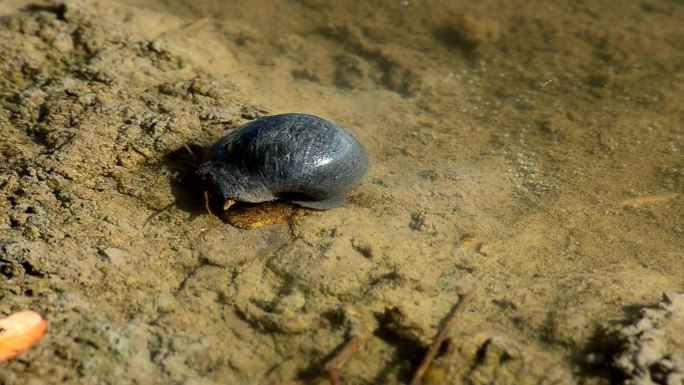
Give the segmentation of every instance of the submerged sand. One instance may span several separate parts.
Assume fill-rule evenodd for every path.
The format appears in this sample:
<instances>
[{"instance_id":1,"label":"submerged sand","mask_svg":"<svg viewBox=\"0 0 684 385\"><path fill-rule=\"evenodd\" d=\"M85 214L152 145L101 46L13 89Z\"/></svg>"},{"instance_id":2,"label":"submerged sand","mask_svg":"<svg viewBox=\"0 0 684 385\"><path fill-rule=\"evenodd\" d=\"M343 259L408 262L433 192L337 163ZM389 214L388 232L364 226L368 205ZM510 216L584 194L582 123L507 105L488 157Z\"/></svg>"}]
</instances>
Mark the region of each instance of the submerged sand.
<instances>
[{"instance_id":1,"label":"submerged sand","mask_svg":"<svg viewBox=\"0 0 684 385\"><path fill-rule=\"evenodd\" d=\"M46 340L17 360L0 364L0 384L271 384L324 381L323 366L349 338L360 334L366 343L341 371L344 384L406 383L460 296L470 292L471 299L425 379L425 383L488 384L540 384L681 383L684 368L684 257L684 184L682 156L684 113L684 6L672 1L532 2L377 1L373 2L285 1L187 2L177 1L115 3L82 0L46 3L0 2L0 315L27 308L40 310L51 324ZM340 209L293 216L290 222L247 231L213 219L204 212L201 189L191 178L193 165L182 146L204 147L230 130L258 116L284 112L309 112L346 126L367 147L372 165L368 176Z\"/></svg>"}]
</instances>

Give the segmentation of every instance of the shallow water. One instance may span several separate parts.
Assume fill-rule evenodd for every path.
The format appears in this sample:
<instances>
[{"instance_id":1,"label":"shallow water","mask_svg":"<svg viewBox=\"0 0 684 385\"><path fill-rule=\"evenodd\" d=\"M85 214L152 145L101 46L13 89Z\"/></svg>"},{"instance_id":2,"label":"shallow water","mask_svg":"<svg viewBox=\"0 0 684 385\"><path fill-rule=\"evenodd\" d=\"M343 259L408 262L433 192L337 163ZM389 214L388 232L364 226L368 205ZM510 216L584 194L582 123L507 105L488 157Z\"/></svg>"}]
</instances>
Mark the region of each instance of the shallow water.
<instances>
[{"instance_id":1,"label":"shallow water","mask_svg":"<svg viewBox=\"0 0 684 385\"><path fill-rule=\"evenodd\" d=\"M684 291L682 163L684 8L679 2L532 2L376 1L363 3L318 1L142 2L133 0L119 3L79 1L17 13L18 2L2 4L0 136L2 211L0 215L0 314L26 308L40 309L51 323L47 339L20 359L2 365L0 383L26 383L40 379L57 383L278 383L323 381L323 366L352 337L359 334L364 345L341 371L344 384L408 383L423 354L463 293L472 298L426 378L426 383L570 383L607 384L646 375L619 362L636 362L641 343L621 337L621 326L635 323L667 293ZM295 215L288 223L245 231L207 216L181 144L203 147L243 123L262 115L283 112L309 112L346 126L367 147L372 165L368 176L340 209ZM653 359L675 362L669 374L684 372L684 329L667 314L651 327L664 333ZM645 373L660 381L668 375Z\"/></svg>"}]
</instances>

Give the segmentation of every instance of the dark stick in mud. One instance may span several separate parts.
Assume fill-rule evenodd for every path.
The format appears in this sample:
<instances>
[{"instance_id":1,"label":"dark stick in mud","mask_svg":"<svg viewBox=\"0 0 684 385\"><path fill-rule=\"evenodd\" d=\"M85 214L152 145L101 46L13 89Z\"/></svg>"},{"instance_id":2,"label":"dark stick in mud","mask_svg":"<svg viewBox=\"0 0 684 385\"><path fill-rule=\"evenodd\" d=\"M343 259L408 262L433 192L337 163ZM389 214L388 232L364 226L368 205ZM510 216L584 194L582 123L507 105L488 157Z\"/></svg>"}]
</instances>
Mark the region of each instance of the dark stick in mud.
<instances>
[{"instance_id":1,"label":"dark stick in mud","mask_svg":"<svg viewBox=\"0 0 684 385\"><path fill-rule=\"evenodd\" d=\"M325 365L325 369L327 372L332 385L341 385L341 382L339 370L356 354L365 340L365 338L361 336L355 336L345 344L341 351L331 360Z\"/></svg>"},{"instance_id":2,"label":"dark stick in mud","mask_svg":"<svg viewBox=\"0 0 684 385\"><path fill-rule=\"evenodd\" d=\"M441 345L455 325L457 321L457 316L463 313L464 310L470 301L472 296L471 293L466 293L454 307L452 311L444 325L438 333L423 359L420 365L416 371L409 385L419 385L423 376L429 368Z\"/></svg>"},{"instance_id":3,"label":"dark stick in mud","mask_svg":"<svg viewBox=\"0 0 684 385\"><path fill-rule=\"evenodd\" d=\"M345 319L348 324L349 330L348 334L349 339L334 357L325 364L324 368L327 373L332 385L341 385L340 371L349 361L360 350L371 335L378 327L377 321L373 316L371 312L365 309L350 306L343 310Z\"/></svg>"}]
</instances>

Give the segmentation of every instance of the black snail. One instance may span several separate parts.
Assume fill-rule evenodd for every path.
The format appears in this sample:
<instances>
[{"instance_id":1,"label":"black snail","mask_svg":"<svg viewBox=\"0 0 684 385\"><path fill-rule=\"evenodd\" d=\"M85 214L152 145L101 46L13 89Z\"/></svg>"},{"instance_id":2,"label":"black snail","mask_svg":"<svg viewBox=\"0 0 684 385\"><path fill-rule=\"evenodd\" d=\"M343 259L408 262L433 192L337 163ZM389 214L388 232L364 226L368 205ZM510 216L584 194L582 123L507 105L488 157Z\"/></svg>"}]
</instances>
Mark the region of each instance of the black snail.
<instances>
[{"instance_id":1,"label":"black snail","mask_svg":"<svg viewBox=\"0 0 684 385\"><path fill-rule=\"evenodd\" d=\"M280 199L306 207L322 210L338 207L344 203L346 193L360 182L368 169L368 156L363 146L344 128L318 117L304 114L289 113L263 117L247 124L226 135L210 147L197 171L199 177L207 190L219 194L226 202L226 208L236 201L256 203Z\"/></svg>"}]
</instances>

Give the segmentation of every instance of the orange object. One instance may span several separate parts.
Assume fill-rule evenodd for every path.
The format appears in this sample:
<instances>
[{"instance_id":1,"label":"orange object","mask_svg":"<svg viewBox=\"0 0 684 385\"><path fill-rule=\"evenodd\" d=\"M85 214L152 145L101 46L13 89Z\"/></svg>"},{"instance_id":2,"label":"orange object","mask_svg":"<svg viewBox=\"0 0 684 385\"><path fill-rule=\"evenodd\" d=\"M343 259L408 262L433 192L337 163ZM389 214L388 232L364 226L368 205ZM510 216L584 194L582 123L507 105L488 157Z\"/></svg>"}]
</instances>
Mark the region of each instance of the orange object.
<instances>
[{"instance_id":1,"label":"orange object","mask_svg":"<svg viewBox=\"0 0 684 385\"><path fill-rule=\"evenodd\" d=\"M46 320L39 314L33 311L28 310L14 313L9 316L0 319L0 362L6 361L31 348L39 342L46 333L48 325Z\"/></svg>"}]
</instances>

